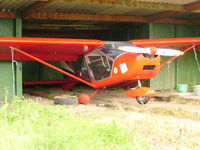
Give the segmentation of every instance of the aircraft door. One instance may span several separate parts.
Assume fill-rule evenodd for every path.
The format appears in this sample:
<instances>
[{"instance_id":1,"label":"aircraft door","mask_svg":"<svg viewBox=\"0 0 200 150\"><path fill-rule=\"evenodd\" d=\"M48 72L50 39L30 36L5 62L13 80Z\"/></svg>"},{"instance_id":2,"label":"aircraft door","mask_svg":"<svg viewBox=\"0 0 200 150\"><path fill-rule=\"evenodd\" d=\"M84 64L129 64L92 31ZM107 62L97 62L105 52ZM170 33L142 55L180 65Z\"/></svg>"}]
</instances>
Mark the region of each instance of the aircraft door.
<instances>
[{"instance_id":1,"label":"aircraft door","mask_svg":"<svg viewBox=\"0 0 200 150\"><path fill-rule=\"evenodd\" d=\"M109 58L97 51L95 51L89 54L90 55L85 56L85 60L87 64L88 68L88 71L91 77L92 78L97 81L103 80L110 77L111 75L112 65L113 61L109 59Z\"/></svg>"}]
</instances>

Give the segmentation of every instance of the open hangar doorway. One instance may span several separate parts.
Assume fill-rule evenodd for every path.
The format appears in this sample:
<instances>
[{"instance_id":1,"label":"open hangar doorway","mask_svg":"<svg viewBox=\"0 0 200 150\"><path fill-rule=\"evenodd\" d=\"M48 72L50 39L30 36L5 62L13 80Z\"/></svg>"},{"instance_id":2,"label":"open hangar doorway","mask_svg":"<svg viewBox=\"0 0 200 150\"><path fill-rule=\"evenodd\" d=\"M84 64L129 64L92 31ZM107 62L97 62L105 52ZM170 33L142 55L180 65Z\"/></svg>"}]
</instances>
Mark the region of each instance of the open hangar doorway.
<instances>
[{"instance_id":1,"label":"open hangar doorway","mask_svg":"<svg viewBox=\"0 0 200 150\"><path fill-rule=\"evenodd\" d=\"M127 41L129 37L131 39L135 38L130 36L128 33L128 29L137 29L137 26L143 26L146 24L136 23L111 22L93 21L84 21L72 20L74 21L66 20L23 20L23 37L31 37L54 38L61 38L84 39L95 39L109 41ZM66 77L64 75L35 61L25 61L22 63L23 67L23 81L25 85L29 85L29 81L47 81L62 80ZM82 61L81 56L78 61L72 62L73 68L74 66L75 71L79 71ZM61 62L57 61L51 61L49 63L58 67L62 68ZM34 87L40 86L44 86L39 84ZM61 87L60 84L56 84ZM46 85L51 85L50 83ZM131 34L134 35L136 34ZM143 37L146 38L148 37Z\"/></svg>"},{"instance_id":2,"label":"open hangar doorway","mask_svg":"<svg viewBox=\"0 0 200 150\"><path fill-rule=\"evenodd\" d=\"M11 1L6 0L0 4L0 20L1 18L0 26L3 30L0 31L1 36L9 36L18 37L22 36L35 37L46 37L69 38L85 38L105 40L124 41L132 39L165 38L188 37L200 37L199 25L200 15L199 16L200 3L198 0L178 1L170 1L166 3L161 0L154 1L150 0L134 1L126 0L122 1L108 0L99 1L95 0L82 1L78 0L70 1L72 0L64 0L66 1L58 0L54 1L50 0L37 0L23 1L25 0ZM181 82L183 80L189 83L200 83L197 72L197 66L194 65L193 56L186 55L189 56L184 58L177 63L174 68L175 71L170 73L174 78L173 82L168 82L170 79L165 76L168 69L166 68L164 72L158 75L155 79L151 80L150 86L155 89L174 89L176 84ZM6 73L10 75L8 81L6 76L1 79L6 82L1 84L0 88L2 89L6 86L11 87L11 75L8 70ZM33 80L40 78L31 74L23 77L25 79L36 78ZM185 76L183 72L185 67L191 69ZM17 89L21 92L21 82L20 80ZM186 63L185 59L191 60L190 64ZM21 71L19 71L19 77L22 78ZM0 65L4 65L2 61ZM196 77L192 77L194 73ZM181 72L178 75L177 72ZM23 29L23 35L22 32L22 27ZM31 68L29 67L24 67L25 68Z\"/></svg>"}]
</instances>

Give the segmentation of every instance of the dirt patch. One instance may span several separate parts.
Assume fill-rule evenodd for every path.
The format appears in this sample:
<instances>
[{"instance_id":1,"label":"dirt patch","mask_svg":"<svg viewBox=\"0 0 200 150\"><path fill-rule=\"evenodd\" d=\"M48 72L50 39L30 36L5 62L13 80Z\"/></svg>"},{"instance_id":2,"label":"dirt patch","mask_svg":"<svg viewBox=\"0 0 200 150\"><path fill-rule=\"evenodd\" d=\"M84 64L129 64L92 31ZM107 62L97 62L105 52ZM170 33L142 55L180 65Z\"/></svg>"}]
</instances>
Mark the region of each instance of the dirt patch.
<instances>
[{"instance_id":1,"label":"dirt patch","mask_svg":"<svg viewBox=\"0 0 200 150\"><path fill-rule=\"evenodd\" d=\"M143 106L138 104L134 98L130 98L125 96L123 90L119 89L113 90L103 90L98 93L92 100L88 105L77 105L63 106L71 109L75 113L80 116L87 117L95 121L100 122L107 122L115 120L136 134L140 136L146 140L152 150L161 149L198 149L200 146L200 105L196 105L190 102L182 104L178 103L168 102L163 102L152 100L148 104ZM62 91L61 89L57 88L42 89L38 90L32 89L26 89L26 94L24 94L25 97L37 100L44 104L48 104L53 105L53 97L63 95L78 95L84 93L90 94L95 91L89 88L83 87L78 87L71 91Z\"/></svg>"}]
</instances>

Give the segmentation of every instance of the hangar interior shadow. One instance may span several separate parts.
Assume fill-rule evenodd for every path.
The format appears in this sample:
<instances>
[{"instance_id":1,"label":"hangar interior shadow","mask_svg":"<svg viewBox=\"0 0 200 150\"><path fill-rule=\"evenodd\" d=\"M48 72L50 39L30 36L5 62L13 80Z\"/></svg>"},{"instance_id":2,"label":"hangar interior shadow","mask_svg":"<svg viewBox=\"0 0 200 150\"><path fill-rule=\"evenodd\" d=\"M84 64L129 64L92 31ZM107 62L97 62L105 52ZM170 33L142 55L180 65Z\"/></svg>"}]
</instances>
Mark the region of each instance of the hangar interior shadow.
<instances>
[{"instance_id":1,"label":"hangar interior shadow","mask_svg":"<svg viewBox=\"0 0 200 150\"><path fill-rule=\"evenodd\" d=\"M22 37L32 37L55 38L64 38L87 39L95 39L109 41L127 41L133 39L143 39L148 38L148 24L140 23L131 23L109 22L85 21L78 21L56 20L24 20L23 23ZM53 80L57 80L64 79L64 75L60 73L37 62L33 61L22 61L23 72L22 73L23 77L23 81L34 81ZM77 61L72 63L75 70L79 70L82 62L82 58ZM60 62L55 61L48 62L57 67L61 68ZM38 85L43 87L53 86L51 85ZM54 85L57 86L59 85Z\"/></svg>"}]
</instances>

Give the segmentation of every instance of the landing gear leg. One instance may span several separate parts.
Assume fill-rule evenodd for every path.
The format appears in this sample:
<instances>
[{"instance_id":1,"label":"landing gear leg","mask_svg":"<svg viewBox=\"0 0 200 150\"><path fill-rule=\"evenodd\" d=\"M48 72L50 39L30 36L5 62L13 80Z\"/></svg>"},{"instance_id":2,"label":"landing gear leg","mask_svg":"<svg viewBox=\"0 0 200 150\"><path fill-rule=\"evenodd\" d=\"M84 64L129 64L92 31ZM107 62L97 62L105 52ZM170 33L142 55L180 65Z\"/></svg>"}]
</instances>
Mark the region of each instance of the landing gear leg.
<instances>
[{"instance_id":1,"label":"landing gear leg","mask_svg":"<svg viewBox=\"0 0 200 150\"><path fill-rule=\"evenodd\" d=\"M155 91L152 89L148 87L142 87L141 84L140 80L138 80L138 86L135 88L130 89L124 93L127 95L127 96L136 98L137 102L140 104L147 104L149 102L150 98L154 96L155 95Z\"/></svg>"}]
</instances>

